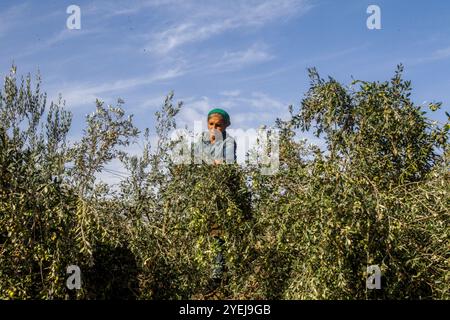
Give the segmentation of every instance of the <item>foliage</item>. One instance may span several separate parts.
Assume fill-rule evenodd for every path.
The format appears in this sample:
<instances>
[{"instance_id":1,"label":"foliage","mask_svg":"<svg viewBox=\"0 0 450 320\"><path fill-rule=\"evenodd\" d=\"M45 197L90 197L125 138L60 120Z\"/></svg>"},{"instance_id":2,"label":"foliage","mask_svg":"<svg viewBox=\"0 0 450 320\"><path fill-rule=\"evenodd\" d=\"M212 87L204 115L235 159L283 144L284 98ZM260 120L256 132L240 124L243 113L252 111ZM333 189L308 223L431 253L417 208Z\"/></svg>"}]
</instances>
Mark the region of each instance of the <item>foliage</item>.
<instances>
[{"instance_id":1,"label":"foliage","mask_svg":"<svg viewBox=\"0 0 450 320\"><path fill-rule=\"evenodd\" d=\"M210 281L214 259L220 249L213 237L212 229L224 240L225 276L219 289L219 297L238 299L448 299L450 278L448 137L449 123L439 125L428 118L422 107L411 102L411 83L402 79L401 65L390 82L355 81L347 88L332 78L323 80L314 68L310 70L311 85L298 110L290 107L290 119L276 121L275 126L280 132L280 167L276 175L262 175L260 164L232 165L181 165L172 162L170 155L175 143L169 133L176 128L176 117L183 103L173 104L173 92L168 95L160 111L156 112L156 147L152 149L149 129L145 130L143 155L132 156L125 150L140 134L122 108L122 99L112 108L97 100L95 112L86 117L86 128L79 142L69 143L67 137L71 124L71 115L65 108L62 99L46 108L46 95L41 92L39 74L33 89L30 74L18 83L14 65L0 94L0 299L175 299L204 298L204 289ZM115 190L95 178L108 162L119 159L129 174ZM381 290L366 290L366 266L378 264L383 273ZM66 267L77 264L82 270L82 290L70 291L66 286ZM312 130L323 138L326 151L297 138L298 130ZM433 102L429 109L436 110L442 105Z\"/></svg>"}]
</instances>

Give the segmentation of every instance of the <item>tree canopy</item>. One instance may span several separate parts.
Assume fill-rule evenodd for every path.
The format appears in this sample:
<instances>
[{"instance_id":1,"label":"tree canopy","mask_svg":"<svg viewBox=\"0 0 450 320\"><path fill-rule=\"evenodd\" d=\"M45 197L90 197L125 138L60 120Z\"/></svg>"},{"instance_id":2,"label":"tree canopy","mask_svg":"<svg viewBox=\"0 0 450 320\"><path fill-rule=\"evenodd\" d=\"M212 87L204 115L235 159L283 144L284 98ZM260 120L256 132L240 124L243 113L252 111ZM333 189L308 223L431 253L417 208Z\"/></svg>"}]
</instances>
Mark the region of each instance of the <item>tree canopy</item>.
<instances>
[{"instance_id":1,"label":"tree canopy","mask_svg":"<svg viewBox=\"0 0 450 320\"><path fill-rule=\"evenodd\" d=\"M226 276L219 289L218 298L250 299L448 299L450 279L449 149L448 139L449 123L439 124L429 119L423 105L416 105L411 99L411 83L402 78L403 67L399 66L391 80L383 82L353 81L348 87L331 78L322 79L315 68L309 70L310 86L298 108L289 107L290 119L277 119L271 128L280 130L279 171L272 175L261 175L261 165L255 163L212 166L174 164L169 156L174 144L169 135L176 127L176 117L182 107L171 92L156 115L158 143L151 147L148 128L142 134L122 109L123 101L119 99L115 107L97 101L95 111L86 117L86 125L80 141L67 141L72 117L61 98L48 106L39 74L33 83L31 75L17 79L15 66L11 69L0 92L0 299L208 299L202 292L211 277L211 266L218 249L210 234L212 226L219 226L225 245ZM113 159L120 160L129 173L116 190L94 177ZM378 264L382 272L382 290L368 290L366 267ZM69 290L66 285L68 265L80 266L83 282L80 290ZM310 131L324 139L326 151L297 138L299 128L301 132ZM125 149L143 134L146 143L141 156L131 156ZM427 106L433 111L441 107L439 102Z\"/></svg>"}]
</instances>

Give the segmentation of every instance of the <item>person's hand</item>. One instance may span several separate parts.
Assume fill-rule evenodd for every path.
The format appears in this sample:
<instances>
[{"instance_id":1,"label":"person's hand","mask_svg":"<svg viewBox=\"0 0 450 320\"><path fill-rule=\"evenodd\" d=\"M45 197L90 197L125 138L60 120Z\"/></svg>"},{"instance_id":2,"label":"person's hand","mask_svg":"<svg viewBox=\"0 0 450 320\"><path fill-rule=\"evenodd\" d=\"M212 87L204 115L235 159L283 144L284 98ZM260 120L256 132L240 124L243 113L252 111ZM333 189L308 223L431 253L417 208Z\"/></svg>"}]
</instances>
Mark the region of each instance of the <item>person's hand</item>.
<instances>
[{"instance_id":1,"label":"person's hand","mask_svg":"<svg viewBox=\"0 0 450 320\"><path fill-rule=\"evenodd\" d=\"M215 143L215 137L216 139L215 135L214 130L210 130L209 132L210 136L210 143L213 144Z\"/></svg>"},{"instance_id":2,"label":"person's hand","mask_svg":"<svg viewBox=\"0 0 450 320\"><path fill-rule=\"evenodd\" d=\"M214 165L222 164L222 160L216 160L218 159L214 160Z\"/></svg>"}]
</instances>

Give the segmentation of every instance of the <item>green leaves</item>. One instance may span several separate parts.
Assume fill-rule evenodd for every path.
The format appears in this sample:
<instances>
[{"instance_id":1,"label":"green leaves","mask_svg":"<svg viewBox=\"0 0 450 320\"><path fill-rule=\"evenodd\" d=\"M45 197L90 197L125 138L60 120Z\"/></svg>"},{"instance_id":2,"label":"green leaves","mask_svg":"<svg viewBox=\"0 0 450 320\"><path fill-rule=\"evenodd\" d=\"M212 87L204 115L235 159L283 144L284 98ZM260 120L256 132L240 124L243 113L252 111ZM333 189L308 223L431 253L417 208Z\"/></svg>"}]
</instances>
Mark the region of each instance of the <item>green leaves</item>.
<instances>
[{"instance_id":1,"label":"green leaves","mask_svg":"<svg viewBox=\"0 0 450 320\"><path fill-rule=\"evenodd\" d=\"M290 120L276 120L276 128L280 130L280 171L274 176L262 175L257 165L174 165L169 156L173 146L169 134L176 126L176 117L183 104L173 102L173 93L169 93L156 115L157 145L150 147L150 129L145 131L142 155L129 155L125 149L140 135L131 118L122 110L123 100L111 107L98 100L95 111L87 116L83 138L71 145L65 140L71 125L71 114L65 110L62 98L46 107L45 95L40 92L40 76L32 89L30 75L18 85L14 69L6 79L0 98L0 299L102 299L107 298L177 299L204 298L201 293L209 283L217 252L224 253L226 271L220 290L221 298L240 299L360 299L449 298L449 217L448 123L440 126L426 118L426 113L410 100L411 82L403 80L401 65L391 80L384 82L353 81L349 88L331 78L321 79L316 69L309 69L311 85L297 112L289 106ZM95 175L116 158L123 162L127 175L115 190L96 180ZM72 263L81 268L85 285L75 293L65 287L66 267ZM383 272L382 290L367 290L365 269L369 264L378 264ZM313 131L325 140L327 151L296 138L298 129ZM223 250L217 245L216 236L224 240Z\"/></svg>"},{"instance_id":2,"label":"green leaves","mask_svg":"<svg viewBox=\"0 0 450 320\"><path fill-rule=\"evenodd\" d=\"M429 106L428 106L430 110L434 112L440 109L442 105L442 103L430 103Z\"/></svg>"},{"instance_id":3,"label":"green leaves","mask_svg":"<svg viewBox=\"0 0 450 320\"><path fill-rule=\"evenodd\" d=\"M292 122L300 126L301 130L309 130L311 123L315 125L315 134L319 136L323 133L331 157L341 157L343 162L350 163L353 168L360 170L379 184L404 183L421 179L441 158L435 150L445 145L445 137L434 138L438 131L424 116L420 107L414 105L410 99L411 83L402 79L403 66L399 66L391 81L382 83L375 82L353 81L352 85L360 84L359 90L352 90L346 89L341 85L331 78L327 81L321 79L315 70L310 74L312 85L305 98L302 102L300 113L292 118ZM438 109L441 103L430 104L431 109Z\"/></svg>"}]
</instances>

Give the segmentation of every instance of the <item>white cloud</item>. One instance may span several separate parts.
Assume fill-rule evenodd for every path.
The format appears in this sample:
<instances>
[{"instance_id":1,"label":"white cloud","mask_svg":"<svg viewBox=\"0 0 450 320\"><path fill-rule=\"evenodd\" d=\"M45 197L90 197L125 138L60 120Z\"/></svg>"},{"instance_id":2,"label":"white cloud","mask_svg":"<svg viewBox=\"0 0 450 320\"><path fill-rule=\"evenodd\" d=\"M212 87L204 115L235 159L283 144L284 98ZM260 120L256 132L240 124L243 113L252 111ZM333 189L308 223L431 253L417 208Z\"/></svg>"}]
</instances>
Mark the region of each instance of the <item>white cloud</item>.
<instances>
[{"instance_id":1,"label":"white cloud","mask_svg":"<svg viewBox=\"0 0 450 320\"><path fill-rule=\"evenodd\" d=\"M194 121L201 121L205 126L207 112L213 107L218 107L226 109L230 114L233 129L241 128L245 130L250 127L266 124L272 125L277 117L284 117L288 115L287 104L262 92L253 92L249 95L243 95L238 90L229 94L221 94L225 98L213 99L206 97L197 98L193 97L182 99L184 105L177 120L181 127L188 126L188 128L193 129Z\"/></svg>"},{"instance_id":2,"label":"white cloud","mask_svg":"<svg viewBox=\"0 0 450 320\"><path fill-rule=\"evenodd\" d=\"M180 76L184 73L180 68L174 68L176 69L171 69L148 76L138 77L115 81L113 82L100 84L94 83L69 84L58 90L62 95L69 109L76 106L85 105L90 103L94 103L97 98L104 99L104 95L109 93L118 92L131 89L136 87L170 79ZM51 100L56 100L57 95L53 95Z\"/></svg>"},{"instance_id":3,"label":"white cloud","mask_svg":"<svg viewBox=\"0 0 450 320\"><path fill-rule=\"evenodd\" d=\"M428 55L413 59L404 59L405 63L412 65L418 65L422 64L436 61L443 60L450 58L450 47L444 47L446 48L441 48L433 51L429 54Z\"/></svg>"},{"instance_id":4,"label":"white cloud","mask_svg":"<svg viewBox=\"0 0 450 320\"><path fill-rule=\"evenodd\" d=\"M162 106L163 105L165 100L165 96L164 94L160 94L151 98L147 98L143 99L143 101L137 104L136 105L135 107L131 107L130 111L133 112L142 112L142 111L146 112L150 109L151 110L155 110Z\"/></svg>"},{"instance_id":5,"label":"white cloud","mask_svg":"<svg viewBox=\"0 0 450 320\"><path fill-rule=\"evenodd\" d=\"M163 31L157 32L150 35L150 41L146 48L151 52L163 55L185 44L202 41L231 30L243 28L260 27L281 17L285 20L294 15L303 13L310 9L309 1L305 0L272 0L254 1L234 1L220 2L216 1L207 3L189 2L192 5L183 7L184 15L190 17L174 25Z\"/></svg>"},{"instance_id":6,"label":"white cloud","mask_svg":"<svg viewBox=\"0 0 450 320\"><path fill-rule=\"evenodd\" d=\"M432 56L433 60L438 60L445 59L450 57L450 47L448 47L446 48L440 49L435 51Z\"/></svg>"},{"instance_id":7,"label":"white cloud","mask_svg":"<svg viewBox=\"0 0 450 320\"><path fill-rule=\"evenodd\" d=\"M186 126L193 131L194 122L198 121L202 122L203 126L206 121L206 117L207 113L211 108L213 104L210 98L206 97L197 98L189 97L190 98L180 99L183 101L184 105L178 117L177 122L182 128Z\"/></svg>"},{"instance_id":8,"label":"white cloud","mask_svg":"<svg viewBox=\"0 0 450 320\"><path fill-rule=\"evenodd\" d=\"M230 90L228 91L222 91L220 94L224 96L231 97L236 97L240 95L241 94L240 90Z\"/></svg>"},{"instance_id":9,"label":"white cloud","mask_svg":"<svg viewBox=\"0 0 450 320\"><path fill-rule=\"evenodd\" d=\"M286 107L286 105L278 100L272 98L266 94L264 93L258 92L256 92L252 93L252 98L242 100L257 108L261 109L265 109L274 111L279 110Z\"/></svg>"},{"instance_id":10,"label":"white cloud","mask_svg":"<svg viewBox=\"0 0 450 320\"><path fill-rule=\"evenodd\" d=\"M231 52L225 52L221 59L217 63L212 66L212 68L227 71L241 68L247 65L255 64L265 62L275 58L267 52L263 46L259 45L254 45L248 49L243 51Z\"/></svg>"},{"instance_id":11,"label":"white cloud","mask_svg":"<svg viewBox=\"0 0 450 320\"><path fill-rule=\"evenodd\" d=\"M133 0L120 1L99 0L95 1L91 1L85 10L83 10L84 14L95 15L105 19L110 18L117 17L115 16L132 15L137 14L141 12L150 8L155 8L167 6L172 5L177 5L181 2L178 0Z\"/></svg>"},{"instance_id":12,"label":"white cloud","mask_svg":"<svg viewBox=\"0 0 450 320\"><path fill-rule=\"evenodd\" d=\"M208 38L215 34L219 33L225 29L228 22L223 22L221 23L213 24L206 26L201 26L191 23L186 23L179 25L155 35L151 45L147 48L151 52L155 52L159 54L165 54L174 49L184 44L196 41L200 41Z\"/></svg>"}]
</instances>

